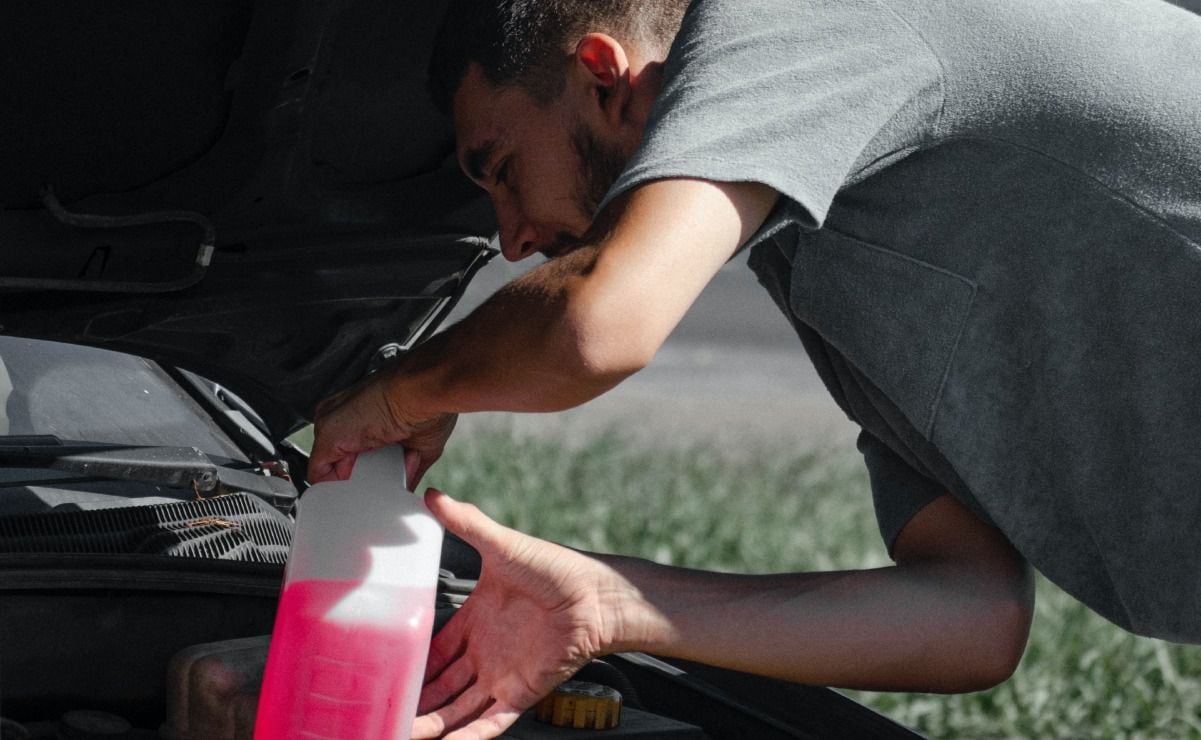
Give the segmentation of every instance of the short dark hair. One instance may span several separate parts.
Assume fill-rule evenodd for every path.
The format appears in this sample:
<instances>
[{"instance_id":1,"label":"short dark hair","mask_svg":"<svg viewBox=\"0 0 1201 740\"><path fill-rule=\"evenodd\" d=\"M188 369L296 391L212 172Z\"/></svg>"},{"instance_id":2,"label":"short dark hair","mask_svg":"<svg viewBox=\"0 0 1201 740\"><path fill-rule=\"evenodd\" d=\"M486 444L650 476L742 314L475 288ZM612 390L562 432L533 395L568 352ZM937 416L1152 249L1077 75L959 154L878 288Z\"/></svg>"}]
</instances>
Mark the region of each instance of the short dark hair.
<instances>
[{"instance_id":1,"label":"short dark hair","mask_svg":"<svg viewBox=\"0 0 1201 740\"><path fill-rule=\"evenodd\" d=\"M670 43L691 0L450 0L436 40L429 70L429 91L434 102L441 111L450 113L456 93L472 63L479 63L486 78L497 86L517 85L540 103L551 102L562 92L565 78L561 71L578 39L588 32L605 32L624 44L633 41Z\"/></svg>"}]
</instances>

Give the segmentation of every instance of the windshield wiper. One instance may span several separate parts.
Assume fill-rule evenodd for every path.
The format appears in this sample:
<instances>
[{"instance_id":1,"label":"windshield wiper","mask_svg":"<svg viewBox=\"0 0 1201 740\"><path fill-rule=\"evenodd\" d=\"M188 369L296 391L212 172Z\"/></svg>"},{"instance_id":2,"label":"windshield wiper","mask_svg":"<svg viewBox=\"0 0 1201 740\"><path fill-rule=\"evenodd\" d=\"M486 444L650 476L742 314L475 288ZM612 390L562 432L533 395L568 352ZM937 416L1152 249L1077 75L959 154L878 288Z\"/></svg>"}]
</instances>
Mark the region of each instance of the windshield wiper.
<instances>
[{"instance_id":1,"label":"windshield wiper","mask_svg":"<svg viewBox=\"0 0 1201 740\"><path fill-rule=\"evenodd\" d=\"M297 498L296 488L288 479L220 465L196 447L137 446L88 442L64 441L52 435L0 436L0 466L52 469L94 478L123 480L173 488L191 489L200 497L236 491L246 492L258 496L282 511L287 511Z\"/></svg>"}]
</instances>

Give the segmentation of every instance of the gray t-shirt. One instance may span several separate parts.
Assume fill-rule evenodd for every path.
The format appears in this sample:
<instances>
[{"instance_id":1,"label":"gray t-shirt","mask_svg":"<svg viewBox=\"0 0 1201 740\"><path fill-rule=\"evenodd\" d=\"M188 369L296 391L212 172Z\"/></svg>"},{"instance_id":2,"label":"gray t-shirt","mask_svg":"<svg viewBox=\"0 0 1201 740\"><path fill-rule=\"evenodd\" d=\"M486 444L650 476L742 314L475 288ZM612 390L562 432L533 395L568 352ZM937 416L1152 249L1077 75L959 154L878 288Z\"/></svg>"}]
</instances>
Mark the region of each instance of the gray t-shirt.
<instances>
[{"instance_id":1,"label":"gray t-shirt","mask_svg":"<svg viewBox=\"0 0 1201 740\"><path fill-rule=\"evenodd\" d=\"M1201 18L1159 0L695 0L669 57L662 91L638 152L608 197L650 180L676 176L766 183L785 196L753 242L751 265L795 327L837 403L859 424L882 533L890 546L905 523L932 498L948 490L980 516L999 527L1033 565L1102 615L1137 633L1201 643L1201 63Z\"/></svg>"}]
</instances>

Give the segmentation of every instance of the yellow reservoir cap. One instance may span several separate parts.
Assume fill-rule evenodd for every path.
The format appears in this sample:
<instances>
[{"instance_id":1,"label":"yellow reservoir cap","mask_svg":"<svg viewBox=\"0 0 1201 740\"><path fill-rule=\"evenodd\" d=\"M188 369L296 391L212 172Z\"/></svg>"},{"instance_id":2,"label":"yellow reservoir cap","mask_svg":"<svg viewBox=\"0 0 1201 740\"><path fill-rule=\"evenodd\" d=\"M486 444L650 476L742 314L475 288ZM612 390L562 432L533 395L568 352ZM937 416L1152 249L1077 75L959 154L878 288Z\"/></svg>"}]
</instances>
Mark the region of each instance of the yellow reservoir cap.
<instances>
[{"instance_id":1,"label":"yellow reservoir cap","mask_svg":"<svg viewBox=\"0 0 1201 740\"><path fill-rule=\"evenodd\" d=\"M559 686L553 693L543 699L536 707L536 716L539 721L558 727L599 730L616 728L620 723L622 700L621 694L613 688L593 683L574 681L568 681Z\"/></svg>"}]
</instances>

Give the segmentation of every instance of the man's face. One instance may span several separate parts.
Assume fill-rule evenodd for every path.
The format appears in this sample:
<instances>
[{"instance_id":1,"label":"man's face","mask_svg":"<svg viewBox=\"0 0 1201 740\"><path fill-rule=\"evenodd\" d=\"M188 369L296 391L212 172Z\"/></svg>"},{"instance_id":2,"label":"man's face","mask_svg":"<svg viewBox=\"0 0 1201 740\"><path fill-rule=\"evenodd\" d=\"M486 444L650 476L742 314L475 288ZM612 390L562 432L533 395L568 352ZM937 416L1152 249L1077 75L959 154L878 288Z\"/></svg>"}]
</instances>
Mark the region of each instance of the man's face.
<instances>
[{"instance_id":1,"label":"man's face","mask_svg":"<svg viewBox=\"0 0 1201 740\"><path fill-rule=\"evenodd\" d=\"M489 193L497 216L502 253L513 262L540 251L550 258L571 250L590 225L600 201L624 166L626 159L618 147L588 127L568 95L542 106L525 92L514 88L496 88L474 64L456 94L454 109L459 161L467 175Z\"/></svg>"}]
</instances>

